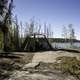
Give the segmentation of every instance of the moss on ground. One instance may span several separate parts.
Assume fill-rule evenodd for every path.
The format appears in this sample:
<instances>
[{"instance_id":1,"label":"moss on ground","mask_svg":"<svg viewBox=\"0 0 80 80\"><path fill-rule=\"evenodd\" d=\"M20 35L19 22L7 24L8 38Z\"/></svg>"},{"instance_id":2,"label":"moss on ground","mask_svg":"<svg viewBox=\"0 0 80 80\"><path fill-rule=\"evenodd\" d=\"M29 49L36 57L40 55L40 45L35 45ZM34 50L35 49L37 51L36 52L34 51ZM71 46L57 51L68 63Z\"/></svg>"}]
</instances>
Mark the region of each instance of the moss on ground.
<instances>
[{"instance_id":1,"label":"moss on ground","mask_svg":"<svg viewBox=\"0 0 80 80\"><path fill-rule=\"evenodd\" d=\"M72 57L62 56L63 57L59 57L57 58L55 63L54 66L55 69L60 70L64 73L70 73L70 74L75 76L79 78L80 80L80 59L79 61L76 57Z\"/></svg>"}]
</instances>

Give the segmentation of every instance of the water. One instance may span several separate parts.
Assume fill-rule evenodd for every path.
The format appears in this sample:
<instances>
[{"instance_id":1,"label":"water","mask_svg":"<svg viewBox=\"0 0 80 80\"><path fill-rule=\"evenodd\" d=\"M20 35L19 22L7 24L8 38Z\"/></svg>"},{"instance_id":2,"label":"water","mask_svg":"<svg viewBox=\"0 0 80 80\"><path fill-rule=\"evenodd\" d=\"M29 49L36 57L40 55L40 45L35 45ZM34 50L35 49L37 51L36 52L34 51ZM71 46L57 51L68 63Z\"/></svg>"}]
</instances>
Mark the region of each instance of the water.
<instances>
[{"instance_id":1,"label":"water","mask_svg":"<svg viewBox=\"0 0 80 80\"><path fill-rule=\"evenodd\" d=\"M69 43L52 43L53 48L71 48L71 44ZM80 48L80 43L79 42L75 42L73 45L73 47L78 48Z\"/></svg>"}]
</instances>

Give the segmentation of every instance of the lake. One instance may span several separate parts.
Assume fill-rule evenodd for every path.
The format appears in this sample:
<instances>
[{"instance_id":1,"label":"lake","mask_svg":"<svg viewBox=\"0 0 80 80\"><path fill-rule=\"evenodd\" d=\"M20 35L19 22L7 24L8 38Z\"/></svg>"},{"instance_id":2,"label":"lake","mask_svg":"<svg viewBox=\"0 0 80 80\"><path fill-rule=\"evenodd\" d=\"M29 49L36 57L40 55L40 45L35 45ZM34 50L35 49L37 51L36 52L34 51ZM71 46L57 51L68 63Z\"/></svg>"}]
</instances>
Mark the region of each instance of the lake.
<instances>
[{"instance_id":1,"label":"lake","mask_svg":"<svg viewBox=\"0 0 80 80\"><path fill-rule=\"evenodd\" d=\"M52 43L51 46L52 44L53 48L64 48L62 49L67 48L71 48L71 44L69 43ZM75 42L73 45L73 47L78 48L80 48L80 43L79 42Z\"/></svg>"}]
</instances>

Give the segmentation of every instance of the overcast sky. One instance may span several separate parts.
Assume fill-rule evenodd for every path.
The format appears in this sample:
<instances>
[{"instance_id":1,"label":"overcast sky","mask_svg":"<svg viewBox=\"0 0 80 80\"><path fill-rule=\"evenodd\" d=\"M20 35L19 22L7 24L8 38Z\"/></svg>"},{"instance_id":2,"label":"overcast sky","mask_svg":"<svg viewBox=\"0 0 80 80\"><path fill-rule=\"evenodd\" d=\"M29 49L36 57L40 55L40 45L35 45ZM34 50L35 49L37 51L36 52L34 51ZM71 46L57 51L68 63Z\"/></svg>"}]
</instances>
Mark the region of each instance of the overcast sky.
<instances>
[{"instance_id":1,"label":"overcast sky","mask_svg":"<svg viewBox=\"0 0 80 80\"><path fill-rule=\"evenodd\" d=\"M40 23L43 24L46 22L47 24L51 24L52 26L51 30L52 29L54 33L55 38L56 37L61 37L62 29L63 25L67 26L66 27L70 24L73 24L73 26L75 30L77 38L79 38L80 39L79 35L80 37L80 0L14 0L15 9L14 10L14 15L17 15L19 20L20 21L25 22L23 23L28 22L29 22L31 18L35 17L35 21L38 21L38 23L40 19Z\"/></svg>"}]
</instances>

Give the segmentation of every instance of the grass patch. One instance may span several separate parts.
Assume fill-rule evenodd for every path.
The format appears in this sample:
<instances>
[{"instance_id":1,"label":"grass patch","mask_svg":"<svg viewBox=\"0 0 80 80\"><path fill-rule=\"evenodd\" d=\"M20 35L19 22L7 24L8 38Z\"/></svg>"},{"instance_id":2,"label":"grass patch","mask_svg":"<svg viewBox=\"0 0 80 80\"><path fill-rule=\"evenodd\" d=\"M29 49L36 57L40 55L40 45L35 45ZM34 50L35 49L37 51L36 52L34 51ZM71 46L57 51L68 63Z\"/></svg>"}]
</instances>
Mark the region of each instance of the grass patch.
<instances>
[{"instance_id":1,"label":"grass patch","mask_svg":"<svg viewBox=\"0 0 80 80\"><path fill-rule=\"evenodd\" d=\"M63 57L58 57L56 60L54 67L55 69L60 70L64 73L70 73L70 74L75 76L80 80L80 59L79 61L76 57L72 57L62 56Z\"/></svg>"}]
</instances>

